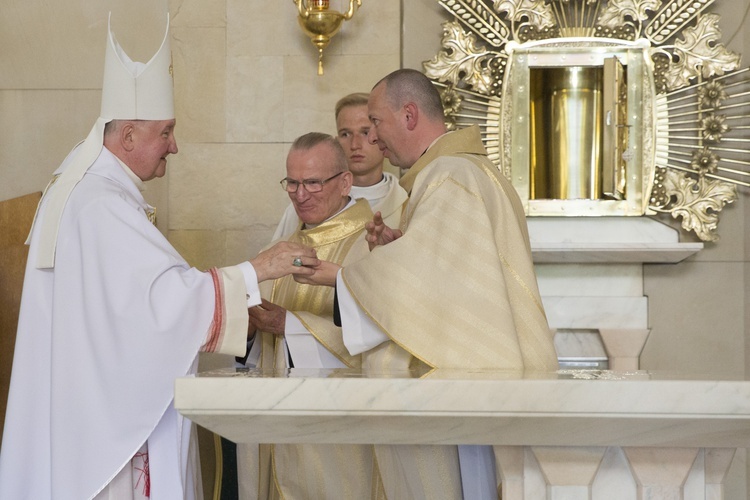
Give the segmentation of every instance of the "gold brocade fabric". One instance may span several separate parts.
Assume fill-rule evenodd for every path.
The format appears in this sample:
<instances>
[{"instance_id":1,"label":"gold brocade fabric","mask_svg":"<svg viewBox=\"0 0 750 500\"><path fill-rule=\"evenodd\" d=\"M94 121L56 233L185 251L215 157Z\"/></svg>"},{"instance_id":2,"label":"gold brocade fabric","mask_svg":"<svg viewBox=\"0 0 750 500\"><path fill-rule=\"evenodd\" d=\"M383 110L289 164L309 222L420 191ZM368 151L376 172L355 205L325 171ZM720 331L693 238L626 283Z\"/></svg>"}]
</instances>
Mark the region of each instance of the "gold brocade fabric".
<instances>
[{"instance_id":1,"label":"gold brocade fabric","mask_svg":"<svg viewBox=\"0 0 750 500\"><path fill-rule=\"evenodd\" d=\"M267 473L270 464L270 486L261 481L258 498L282 498L286 500L371 499L383 499L372 445L274 444L260 447L258 458L260 475ZM269 300L293 312L305 326L327 349L348 366L357 368L361 366L360 356L351 356L344 346L340 328L332 323L334 290L330 287L303 285L294 281L291 276L274 281ZM353 206L315 228L297 230L288 240L316 248L318 258L346 265L369 254L364 228L365 223L372 220L372 210L363 198ZM287 367L281 337L262 333L261 366ZM242 459L247 464L249 456Z\"/></svg>"},{"instance_id":2,"label":"gold brocade fabric","mask_svg":"<svg viewBox=\"0 0 750 500\"><path fill-rule=\"evenodd\" d=\"M557 361L552 338L538 291L523 208L513 187L487 158L477 126L444 135L434 143L402 179L401 184L411 194L402 218L403 237L389 244L375 249L366 259L347 266L342 273L345 283L361 307L397 345L428 366L434 368L464 368L556 370Z\"/></svg>"},{"instance_id":3,"label":"gold brocade fabric","mask_svg":"<svg viewBox=\"0 0 750 500\"><path fill-rule=\"evenodd\" d=\"M348 366L354 368L359 368L361 364L360 356L351 356L342 342L341 328L332 324L334 289L329 287L306 285L297 283L291 275L274 281L269 300L291 311L322 345ZM299 229L287 239L292 242L296 242L316 249L317 258L345 266L369 254L367 243L364 239L364 225L373 218L369 204L363 199L359 199L353 206L327 221L311 229ZM262 367L286 368L287 364L280 347L283 337L262 333L263 346L261 361Z\"/></svg>"}]
</instances>

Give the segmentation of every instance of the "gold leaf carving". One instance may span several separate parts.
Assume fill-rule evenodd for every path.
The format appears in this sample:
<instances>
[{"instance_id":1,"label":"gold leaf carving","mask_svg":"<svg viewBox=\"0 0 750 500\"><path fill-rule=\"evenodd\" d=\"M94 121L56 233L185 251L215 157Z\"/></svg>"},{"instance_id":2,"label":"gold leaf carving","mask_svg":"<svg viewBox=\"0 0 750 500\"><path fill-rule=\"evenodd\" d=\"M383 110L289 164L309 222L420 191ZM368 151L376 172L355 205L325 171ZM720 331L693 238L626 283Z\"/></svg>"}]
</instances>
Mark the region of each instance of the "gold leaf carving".
<instances>
[{"instance_id":1,"label":"gold leaf carving","mask_svg":"<svg viewBox=\"0 0 750 500\"><path fill-rule=\"evenodd\" d=\"M598 22L601 25L613 29L625 23L626 17L643 22L649 18L648 10L654 12L661 6L661 0L611 0L607 5L599 17Z\"/></svg>"},{"instance_id":2,"label":"gold leaf carving","mask_svg":"<svg viewBox=\"0 0 750 500\"><path fill-rule=\"evenodd\" d=\"M510 32L507 26L499 18L496 12L492 11L489 5L484 4L490 0L441 0L441 4L447 9L453 13L456 19L466 24L467 27L475 32L489 44L494 47L500 47L509 41Z\"/></svg>"},{"instance_id":3,"label":"gold leaf carving","mask_svg":"<svg viewBox=\"0 0 750 500\"><path fill-rule=\"evenodd\" d=\"M713 3L714 0L671 0L666 3L646 29L645 34L653 43L658 45L663 43L672 36L684 29L685 25L700 14L703 10Z\"/></svg>"},{"instance_id":4,"label":"gold leaf carving","mask_svg":"<svg viewBox=\"0 0 750 500\"><path fill-rule=\"evenodd\" d=\"M681 225L686 230L695 232L702 241L716 241L720 238L716 232L719 218L718 214L727 203L731 203L737 199L736 185L703 177L695 179L684 174L668 169L664 171L663 186L670 203L665 209L671 213L674 218L681 217L682 221Z\"/></svg>"},{"instance_id":5,"label":"gold leaf carving","mask_svg":"<svg viewBox=\"0 0 750 500\"><path fill-rule=\"evenodd\" d=\"M699 18L696 28L688 28L683 31L684 40L675 43L675 55L679 57L679 62L673 63L666 75L667 84L670 89L674 89L689 85L690 79L699 77L701 75L706 78L736 69L739 64L740 56L729 51L721 44L717 42L721 35L718 25L719 16L715 14L708 14Z\"/></svg>"},{"instance_id":6,"label":"gold leaf carving","mask_svg":"<svg viewBox=\"0 0 750 500\"><path fill-rule=\"evenodd\" d=\"M555 18L551 9L547 3L543 0L493 0L495 10L499 12L505 12L510 20L516 22L520 22L525 18L527 22L541 30L555 25Z\"/></svg>"},{"instance_id":7,"label":"gold leaf carving","mask_svg":"<svg viewBox=\"0 0 750 500\"><path fill-rule=\"evenodd\" d=\"M455 87L462 81L471 86L476 92L488 94L493 82L491 72L486 66L487 61L493 57L493 55L476 46L476 38L473 33L467 33L462 31L459 24L455 22L443 22L443 29L442 50L431 60L423 64L426 76L445 82L451 82Z\"/></svg>"}]
</instances>

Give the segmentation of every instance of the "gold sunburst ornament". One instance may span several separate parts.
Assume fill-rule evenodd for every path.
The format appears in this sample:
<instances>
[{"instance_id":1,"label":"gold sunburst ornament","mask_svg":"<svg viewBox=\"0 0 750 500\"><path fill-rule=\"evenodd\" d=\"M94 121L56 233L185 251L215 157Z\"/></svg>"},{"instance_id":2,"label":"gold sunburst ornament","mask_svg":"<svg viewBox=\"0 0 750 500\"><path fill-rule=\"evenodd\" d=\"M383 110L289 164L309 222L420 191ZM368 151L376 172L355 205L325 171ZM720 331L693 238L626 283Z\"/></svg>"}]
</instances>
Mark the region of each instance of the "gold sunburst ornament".
<instances>
[{"instance_id":1,"label":"gold sunburst ornament","mask_svg":"<svg viewBox=\"0 0 750 500\"><path fill-rule=\"evenodd\" d=\"M750 187L749 126L744 124L750 115L750 81L748 69L739 69L740 56L720 44L719 16L706 11L714 0L437 0L455 19L443 24L442 50L431 60L424 63L424 72L441 88L449 128L479 124L489 155L520 193L529 216L635 216L667 214L681 219L682 227L705 241L716 241L719 212L737 198L737 186Z\"/></svg>"}]
</instances>

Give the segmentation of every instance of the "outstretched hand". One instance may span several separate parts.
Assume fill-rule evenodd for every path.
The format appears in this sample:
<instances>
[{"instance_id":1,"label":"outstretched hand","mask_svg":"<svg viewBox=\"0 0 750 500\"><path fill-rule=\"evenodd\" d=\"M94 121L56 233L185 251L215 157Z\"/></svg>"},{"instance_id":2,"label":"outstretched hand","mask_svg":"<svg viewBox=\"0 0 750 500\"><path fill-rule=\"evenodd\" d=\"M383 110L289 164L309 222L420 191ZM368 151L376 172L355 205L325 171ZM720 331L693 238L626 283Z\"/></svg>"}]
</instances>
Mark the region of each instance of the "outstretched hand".
<instances>
[{"instance_id":1,"label":"outstretched hand","mask_svg":"<svg viewBox=\"0 0 750 500\"><path fill-rule=\"evenodd\" d=\"M294 278L298 283L313 285L335 286L336 279L338 271L341 267L340 265L329 262L330 261L319 260L319 264L311 267L315 271L311 274L307 275L295 275Z\"/></svg>"},{"instance_id":2,"label":"outstretched hand","mask_svg":"<svg viewBox=\"0 0 750 500\"><path fill-rule=\"evenodd\" d=\"M255 270L259 282L271 279L279 278L290 274L299 275L310 275L314 273L313 266L317 266L321 261L317 259L315 250L300 244L283 241L277 243L268 249L261 252L253 259L249 260Z\"/></svg>"},{"instance_id":3,"label":"outstretched hand","mask_svg":"<svg viewBox=\"0 0 750 500\"><path fill-rule=\"evenodd\" d=\"M372 221L366 223L365 227L367 232L365 239L368 241L369 248L371 251L377 246L389 243L401 237L402 235L402 230L391 228L384 223L381 212L377 211L374 215Z\"/></svg>"}]
</instances>

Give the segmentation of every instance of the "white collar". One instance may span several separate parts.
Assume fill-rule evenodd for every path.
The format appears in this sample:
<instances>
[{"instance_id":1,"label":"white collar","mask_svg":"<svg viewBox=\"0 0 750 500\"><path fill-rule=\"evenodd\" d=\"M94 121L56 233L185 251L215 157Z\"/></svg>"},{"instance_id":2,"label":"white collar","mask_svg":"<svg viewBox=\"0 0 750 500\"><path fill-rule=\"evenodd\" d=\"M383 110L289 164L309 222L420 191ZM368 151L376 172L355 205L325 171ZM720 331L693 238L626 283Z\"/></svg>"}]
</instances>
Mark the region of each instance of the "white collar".
<instances>
[{"instance_id":1,"label":"white collar","mask_svg":"<svg viewBox=\"0 0 750 500\"><path fill-rule=\"evenodd\" d=\"M381 179L378 183L370 186L352 186L350 193L351 197L355 199L364 198L369 202L376 201L386 196L389 192L391 188L391 184L394 178L384 173Z\"/></svg>"}]
</instances>

